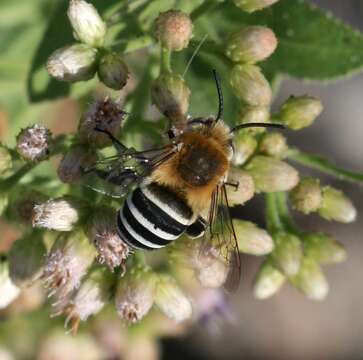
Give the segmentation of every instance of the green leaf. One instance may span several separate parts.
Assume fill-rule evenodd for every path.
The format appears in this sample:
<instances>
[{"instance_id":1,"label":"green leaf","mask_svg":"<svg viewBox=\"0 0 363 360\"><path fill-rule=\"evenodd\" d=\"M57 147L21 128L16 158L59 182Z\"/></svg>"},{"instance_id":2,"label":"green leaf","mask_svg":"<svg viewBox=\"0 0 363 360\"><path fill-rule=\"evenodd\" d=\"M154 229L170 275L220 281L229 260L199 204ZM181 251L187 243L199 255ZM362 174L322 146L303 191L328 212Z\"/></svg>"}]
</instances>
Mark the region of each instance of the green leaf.
<instances>
[{"instance_id":1,"label":"green leaf","mask_svg":"<svg viewBox=\"0 0 363 360\"><path fill-rule=\"evenodd\" d=\"M279 2L267 9L251 14L244 13L232 4L222 3L214 14L208 14L209 23L218 24L219 37L212 33L200 22L199 36L202 37L206 33L210 34L209 39L218 40L223 44L225 33L247 24L262 25L272 28L279 40L278 48L268 60L261 64L268 78L273 79L278 74L287 74L293 77L317 80L326 80L333 79L348 75L362 69L363 65L363 37L360 32L351 28L334 17L329 13L318 8L309 2L300 0L280 0Z\"/></svg>"}]
</instances>

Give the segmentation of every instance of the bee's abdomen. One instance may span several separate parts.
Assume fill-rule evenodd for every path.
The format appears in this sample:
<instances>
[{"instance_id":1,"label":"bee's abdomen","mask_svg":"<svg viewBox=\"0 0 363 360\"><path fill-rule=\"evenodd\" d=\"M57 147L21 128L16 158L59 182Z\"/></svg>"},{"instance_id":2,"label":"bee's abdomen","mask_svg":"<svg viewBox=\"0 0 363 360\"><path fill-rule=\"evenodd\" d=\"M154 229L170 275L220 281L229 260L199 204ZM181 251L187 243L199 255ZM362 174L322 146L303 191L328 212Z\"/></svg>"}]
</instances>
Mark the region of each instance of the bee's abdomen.
<instances>
[{"instance_id":1,"label":"bee's abdomen","mask_svg":"<svg viewBox=\"0 0 363 360\"><path fill-rule=\"evenodd\" d=\"M204 235L207 225L205 220L201 217L200 216L186 229L186 233L190 238L195 239L200 237Z\"/></svg>"},{"instance_id":2,"label":"bee's abdomen","mask_svg":"<svg viewBox=\"0 0 363 360\"><path fill-rule=\"evenodd\" d=\"M185 201L176 194L165 187L153 183L145 187L138 188L133 191L125 202L123 207L118 213L117 224L119 235L128 245L135 248L151 250L163 247L179 237L187 228L190 224L193 215L192 211Z\"/></svg>"}]
</instances>

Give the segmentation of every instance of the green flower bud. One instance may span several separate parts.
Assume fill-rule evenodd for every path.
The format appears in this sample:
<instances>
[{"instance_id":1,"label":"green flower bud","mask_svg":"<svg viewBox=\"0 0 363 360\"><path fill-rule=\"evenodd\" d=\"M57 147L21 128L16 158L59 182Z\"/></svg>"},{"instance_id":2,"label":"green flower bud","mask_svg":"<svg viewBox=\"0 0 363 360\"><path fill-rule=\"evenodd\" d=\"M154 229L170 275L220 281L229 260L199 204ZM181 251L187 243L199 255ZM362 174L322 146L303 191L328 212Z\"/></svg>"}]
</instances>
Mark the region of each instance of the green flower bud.
<instances>
[{"instance_id":1,"label":"green flower bud","mask_svg":"<svg viewBox=\"0 0 363 360\"><path fill-rule=\"evenodd\" d=\"M227 194L228 198L229 206L240 205L244 204L244 203L253 198L254 194L254 184L253 179L250 174L244 171L237 168L230 168L228 176L228 181L231 185L227 186Z\"/></svg>"},{"instance_id":2,"label":"green flower bud","mask_svg":"<svg viewBox=\"0 0 363 360\"><path fill-rule=\"evenodd\" d=\"M234 225L235 231L237 238L239 249L241 252L253 255L265 255L271 252L274 248L274 244L272 239L268 232L263 229L257 227L254 223L247 221L238 220L234 219Z\"/></svg>"},{"instance_id":3,"label":"green flower bud","mask_svg":"<svg viewBox=\"0 0 363 360\"><path fill-rule=\"evenodd\" d=\"M75 44L61 48L52 53L48 60L46 65L49 75L57 79L57 80L70 82L85 81L91 79L95 75L97 67L97 51L96 49L84 44Z\"/></svg>"},{"instance_id":4,"label":"green flower bud","mask_svg":"<svg viewBox=\"0 0 363 360\"><path fill-rule=\"evenodd\" d=\"M274 265L279 269L287 276L292 276L297 274L299 270L301 261L303 254L301 246L301 242L299 238L289 233L283 232L278 232L274 237L275 244L275 248L271 255Z\"/></svg>"},{"instance_id":5,"label":"green flower bud","mask_svg":"<svg viewBox=\"0 0 363 360\"><path fill-rule=\"evenodd\" d=\"M263 60L270 56L275 50L277 46L277 40L273 31L267 27L259 26L246 26L241 29L231 34L228 38L225 53L233 62L255 63Z\"/></svg>"},{"instance_id":6,"label":"green flower bud","mask_svg":"<svg viewBox=\"0 0 363 360\"><path fill-rule=\"evenodd\" d=\"M303 239L304 251L305 255L311 259L315 260L316 262L324 264L339 263L345 260L347 256L344 246L332 237L327 234L323 233L310 233L305 235Z\"/></svg>"},{"instance_id":7,"label":"green flower bud","mask_svg":"<svg viewBox=\"0 0 363 360\"><path fill-rule=\"evenodd\" d=\"M286 163L280 160L264 156L259 155L254 157L253 157L246 167L246 169L253 178L255 185L256 191L261 192L272 192L287 191L295 187L299 180L298 172L292 167Z\"/></svg>"},{"instance_id":8,"label":"green flower bud","mask_svg":"<svg viewBox=\"0 0 363 360\"><path fill-rule=\"evenodd\" d=\"M270 132L265 134L264 135L260 141L259 148L260 152L266 155L277 158L282 158L286 152L288 148L286 139L281 133L275 132Z\"/></svg>"},{"instance_id":9,"label":"green flower bud","mask_svg":"<svg viewBox=\"0 0 363 360\"><path fill-rule=\"evenodd\" d=\"M291 96L282 106L279 112L274 117L276 121L284 124L291 129L295 130L299 130L306 127L310 126L321 113L323 110L323 106L320 100L316 98L307 96L299 96L297 97Z\"/></svg>"},{"instance_id":10,"label":"green flower bud","mask_svg":"<svg viewBox=\"0 0 363 360\"><path fill-rule=\"evenodd\" d=\"M327 295L329 290L329 286L327 281L319 266L316 261L307 257L303 257L301 264L300 269L297 275L291 278L290 277L290 281L299 289L310 299L320 301L325 299Z\"/></svg>"},{"instance_id":11,"label":"green flower bud","mask_svg":"<svg viewBox=\"0 0 363 360\"><path fill-rule=\"evenodd\" d=\"M115 303L116 309L120 317L129 324L139 322L151 309L154 303L156 292L157 278L153 272L145 268L133 268L122 278L119 281L115 298Z\"/></svg>"},{"instance_id":12,"label":"green flower bud","mask_svg":"<svg viewBox=\"0 0 363 360\"><path fill-rule=\"evenodd\" d=\"M271 102L272 98L272 92L270 86L268 82L262 73L259 67L252 65L243 65L239 64L234 66L231 72L230 83L236 96L247 104L254 106L269 106Z\"/></svg>"},{"instance_id":13,"label":"green flower bud","mask_svg":"<svg viewBox=\"0 0 363 360\"><path fill-rule=\"evenodd\" d=\"M290 195L290 200L293 208L305 214L309 214L318 210L322 203L322 192L319 179L312 178L306 177L308 178L303 178L295 188L291 190Z\"/></svg>"},{"instance_id":14,"label":"green flower bud","mask_svg":"<svg viewBox=\"0 0 363 360\"><path fill-rule=\"evenodd\" d=\"M285 283L286 279L285 275L280 272L277 268L273 266L269 260L265 260L262 264L259 269L254 280L254 296L258 299L266 299L272 296L279 291L279 290L283 285Z\"/></svg>"},{"instance_id":15,"label":"green flower bud","mask_svg":"<svg viewBox=\"0 0 363 360\"><path fill-rule=\"evenodd\" d=\"M40 277L45 258L46 250L41 234L38 232L32 232L31 235L23 237L14 242L10 250L8 259L9 263L9 273L13 283L20 287L25 287L31 285L33 281Z\"/></svg>"},{"instance_id":16,"label":"green flower bud","mask_svg":"<svg viewBox=\"0 0 363 360\"><path fill-rule=\"evenodd\" d=\"M155 300L156 304L165 315L171 319L177 322L181 322L188 319L192 317L192 306L190 300L186 297L182 291L176 283L175 279L167 275L161 275L158 282L156 299Z\"/></svg>"},{"instance_id":17,"label":"green flower bud","mask_svg":"<svg viewBox=\"0 0 363 360\"><path fill-rule=\"evenodd\" d=\"M244 105L239 108L237 116L237 124L260 123L269 123L270 114L268 107L262 106L252 106ZM250 128L243 129L243 133L258 134L265 132L266 128L252 127Z\"/></svg>"},{"instance_id":18,"label":"green flower bud","mask_svg":"<svg viewBox=\"0 0 363 360\"><path fill-rule=\"evenodd\" d=\"M35 162L40 161L46 159L49 154L51 142L51 132L46 128L40 125L36 124L21 130L17 137L17 150L20 155L26 160L31 162Z\"/></svg>"},{"instance_id":19,"label":"green flower bud","mask_svg":"<svg viewBox=\"0 0 363 360\"><path fill-rule=\"evenodd\" d=\"M349 223L355 221L357 214L356 208L354 206L351 200L341 191L329 186L327 186L322 188L322 203L318 211L319 215L326 219L340 222L345 223Z\"/></svg>"},{"instance_id":20,"label":"green flower bud","mask_svg":"<svg viewBox=\"0 0 363 360\"><path fill-rule=\"evenodd\" d=\"M270 6L277 2L279 0L234 0L235 5L242 9L244 11L251 13L253 12Z\"/></svg>"},{"instance_id":21,"label":"green flower bud","mask_svg":"<svg viewBox=\"0 0 363 360\"><path fill-rule=\"evenodd\" d=\"M252 156L255 151L257 147L257 141L254 136L246 132L242 131L234 136L234 151L232 161L235 166L242 165Z\"/></svg>"},{"instance_id":22,"label":"green flower bud","mask_svg":"<svg viewBox=\"0 0 363 360\"><path fill-rule=\"evenodd\" d=\"M158 17L155 22L155 32L154 34L156 38L160 43L163 48L169 49L172 51L179 51L187 47L192 36L193 25L191 20L189 16L181 11L177 10L169 10L169 11L161 13Z\"/></svg>"},{"instance_id":23,"label":"green flower bud","mask_svg":"<svg viewBox=\"0 0 363 360\"><path fill-rule=\"evenodd\" d=\"M7 260L4 256L0 256L0 261L0 309L7 307L11 302L17 298L20 293L20 289L13 283L9 275L9 264Z\"/></svg>"},{"instance_id":24,"label":"green flower bud","mask_svg":"<svg viewBox=\"0 0 363 360\"><path fill-rule=\"evenodd\" d=\"M98 69L98 75L100 79L106 86L115 90L121 90L126 84L128 80L129 76L129 70L126 64L123 60L118 54L114 53L107 53L100 58Z\"/></svg>"},{"instance_id":25,"label":"green flower bud","mask_svg":"<svg viewBox=\"0 0 363 360\"><path fill-rule=\"evenodd\" d=\"M12 167L12 158L10 153L8 149L4 146L0 144L0 175L4 174L6 171Z\"/></svg>"},{"instance_id":26,"label":"green flower bud","mask_svg":"<svg viewBox=\"0 0 363 360\"><path fill-rule=\"evenodd\" d=\"M67 13L77 39L84 43L94 47L101 47L104 43L105 38L107 30L106 25L93 5L85 1L81 0L71 0L69 6Z\"/></svg>"},{"instance_id":27,"label":"green flower bud","mask_svg":"<svg viewBox=\"0 0 363 360\"><path fill-rule=\"evenodd\" d=\"M152 102L156 105L160 112L173 121L178 121L184 118L187 114L189 105L190 91L182 77L178 75L167 73L169 74L161 74L158 79L155 80L152 86L151 92Z\"/></svg>"}]
</instances>

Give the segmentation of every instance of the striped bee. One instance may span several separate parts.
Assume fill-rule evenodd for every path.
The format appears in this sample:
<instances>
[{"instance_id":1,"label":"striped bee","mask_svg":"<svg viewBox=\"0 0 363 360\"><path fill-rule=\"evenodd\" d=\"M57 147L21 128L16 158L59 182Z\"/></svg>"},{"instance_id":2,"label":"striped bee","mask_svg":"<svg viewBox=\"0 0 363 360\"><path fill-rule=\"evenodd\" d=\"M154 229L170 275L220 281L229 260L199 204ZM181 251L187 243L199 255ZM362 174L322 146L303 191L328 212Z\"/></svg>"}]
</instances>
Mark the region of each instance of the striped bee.
<instances>
[{"instance_id":1,"label":"striped bee","mask_svg":"<svg viewBox=\"0 0 363 360\"><path fill-rule=\"evenodd\" d=\"M226 285L231 291L238 285L240 274L240 261L237 241L229 211L226 186L239 186L226 182L233 153L233 136L236 131L246 127L261 126L269 126L282 127L277 124L243 124L231 129L222 121L223 103L222 93L217 76L214 72L219 98L219 108L217 117L187 119L182 127L172 128L168 133L170 141L164 147L143 151L138 151L126 147L106 131L99 129L110 137L118 153L115 157L98 161L87 173L93 173L116 188L115 196L125 196L126 200L117 214L117 226L119 237L133 249L156 250L166 246L184 234L192 238L202 237L204 245L213 243L228 262L230 270Z\"/></svg>"}]
</instances>

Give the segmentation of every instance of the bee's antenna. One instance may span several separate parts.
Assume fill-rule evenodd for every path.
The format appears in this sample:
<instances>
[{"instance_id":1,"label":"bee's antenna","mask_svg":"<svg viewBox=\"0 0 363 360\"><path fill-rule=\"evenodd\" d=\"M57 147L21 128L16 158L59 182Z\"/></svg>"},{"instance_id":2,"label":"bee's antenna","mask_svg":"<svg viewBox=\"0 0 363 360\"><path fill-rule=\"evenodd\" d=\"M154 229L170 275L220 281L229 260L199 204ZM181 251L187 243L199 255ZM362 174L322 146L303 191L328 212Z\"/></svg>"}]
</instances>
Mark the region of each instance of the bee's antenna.
<instances>
[{"instance_id":1,"label":"bee's antenna","mask_svg":"<svg viewBox=\"0 0 363 360\"><path fill-rule=\"evenodd\" d=\"M213 70L213 74L217 90L218 96L218 112L215 121L215 123L219 121L221 118L223 114L223 94L221 84L217 71L214 68Z\"/></svg>"},{"instance_id":2,"label":"bee's antenna","mask_svg":"<svg viewBox=\"0 0 363 360\"><path fill-rule=\"evenodd\" d=\"M255 127L259 127L270 128L268 127L275 128L284 129L286 128L283 124L275 123L245 123L247 124L242 124L238 125L231 129L231 133L238 131L245 128Z\"/></svg>"}]
</instances>

